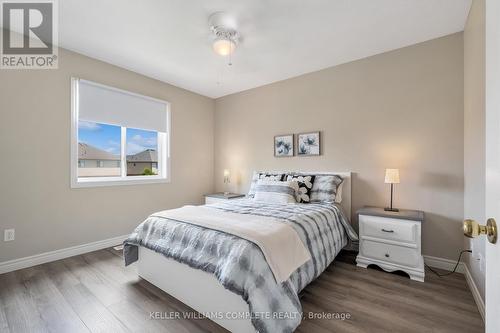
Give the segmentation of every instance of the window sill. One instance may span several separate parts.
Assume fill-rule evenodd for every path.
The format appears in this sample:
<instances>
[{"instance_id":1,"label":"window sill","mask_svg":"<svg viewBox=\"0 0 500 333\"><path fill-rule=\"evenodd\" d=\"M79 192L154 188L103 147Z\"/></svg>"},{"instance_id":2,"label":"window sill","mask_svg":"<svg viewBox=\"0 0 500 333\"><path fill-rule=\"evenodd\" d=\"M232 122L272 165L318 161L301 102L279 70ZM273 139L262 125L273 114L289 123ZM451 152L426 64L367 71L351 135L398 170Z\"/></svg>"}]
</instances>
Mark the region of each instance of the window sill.
<instances>
[{"instance_id":1,"label":"window sill","mask_svg":"<svg viewBox=\"0 0 500 333\"><path fill-rule=\"evenodd\" d=\"M110 177L78 178L75 183L74 179L71 184L71 188L86 188L95 187L114 186L135 185L150 184L165 183L169 183L170 181L168 178L156 176L130 176L125 179L120 177Z\"/></svg>"}]
</instances>

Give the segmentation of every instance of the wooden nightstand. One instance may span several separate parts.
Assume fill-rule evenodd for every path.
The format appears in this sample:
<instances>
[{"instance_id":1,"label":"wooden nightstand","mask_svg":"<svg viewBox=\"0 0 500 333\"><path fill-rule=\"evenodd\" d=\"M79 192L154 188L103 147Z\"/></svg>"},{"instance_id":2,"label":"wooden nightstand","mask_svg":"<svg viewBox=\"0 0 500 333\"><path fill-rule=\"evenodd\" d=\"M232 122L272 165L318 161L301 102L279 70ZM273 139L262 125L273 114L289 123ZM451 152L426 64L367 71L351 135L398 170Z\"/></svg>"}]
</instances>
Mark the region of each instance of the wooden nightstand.
<instances>
[{"instance_id":1,"label":"wooden nightstand","mask_svg":"<svg viewBox=\"0 0 500 333\"><path fill-rule=\"evenodd\" d=\"M369 264L374 264L385 270L390 272L398 270L404 271L409 275L411 279L423 282L425 274L424 265L424 261L421 252L421 225L424 220L424 213L420 211L406 210L402 210L398 212L388 212L381 208L368 207L358 210L359 222L359 253L356 260L358 266L366 268Z\"/></svg>"},{"instance_id":2,"label":"wooden nightstand","mask_svg":"<svg viewBox=\"0 0 500 333\"><path fill-rule=\"evenodd\" d=\"M213 194L209 194L205 195L205 204L210 204L219 202L223 202L227 200L236 199L245 197L245 195L243 194L230 193L226 195L223 193L215 193Z\"/></svg>"}]
</instances>

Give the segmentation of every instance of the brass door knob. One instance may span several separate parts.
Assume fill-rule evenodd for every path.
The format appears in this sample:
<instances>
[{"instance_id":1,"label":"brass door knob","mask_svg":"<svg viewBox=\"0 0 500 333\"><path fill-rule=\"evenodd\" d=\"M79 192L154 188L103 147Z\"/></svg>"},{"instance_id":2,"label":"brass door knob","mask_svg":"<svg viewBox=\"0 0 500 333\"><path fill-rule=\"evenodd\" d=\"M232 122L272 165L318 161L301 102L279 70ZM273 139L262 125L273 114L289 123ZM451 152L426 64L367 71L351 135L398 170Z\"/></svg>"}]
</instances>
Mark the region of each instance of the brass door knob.
<instances>
[{"instance_id":1,"label":"brass door knob","mask_svg":"<svg viewBox=\"0 0 500 333\"><path fill-rule=\"evenodd\" d=\"M474 220L468 219L464 220L463 225L463 229L464 235L470 238L476 237L482 234L486 234L490 243L495 244L497 240L497 227L495 219L489 218L487 222L486 226L480 225Z\"/></svg>"}]
</instances>

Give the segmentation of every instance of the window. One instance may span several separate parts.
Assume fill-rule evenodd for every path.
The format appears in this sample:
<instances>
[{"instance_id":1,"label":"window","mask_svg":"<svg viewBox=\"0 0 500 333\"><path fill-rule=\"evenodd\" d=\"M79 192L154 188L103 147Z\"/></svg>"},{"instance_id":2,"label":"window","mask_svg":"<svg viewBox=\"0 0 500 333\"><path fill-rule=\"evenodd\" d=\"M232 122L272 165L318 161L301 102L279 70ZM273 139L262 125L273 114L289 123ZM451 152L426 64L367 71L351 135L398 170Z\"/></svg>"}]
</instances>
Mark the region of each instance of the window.
<instances>
[{"instance_id":1,"label":"window","mask_svg":"<svg viewBox=\"0 0 500 333\"><path fill-rule=\"evenodd\" d=\"M157 161L158 163L158 136L157 132L137 129L132 129L128 128L127 131L126 150L127 156L127 176L153 176L158 174Z\"/></svg>"},{"instance_id":2,"label":"window","mask_svg":"<svg viewBox=\"0 0 500 333\"><path fill-rule=\"evenodd\" d=\"M72 78L72 112L71 181L72 187L104 186L152 183L169 181L169 138L170 116L169 103L159 100L76 78Z\"/></svg>"},{"instance_id":3,"label":"window","mask_svg":"<svg viewBox=\"0 0 500 333\"><path fill-rule=\"evenodd\" d=\"M120 155L121 149L121 127L99 123L80 120L78 124L78 178L105 177L119 177L121 174L121 159Z\"/></svg>"}]
</instances>

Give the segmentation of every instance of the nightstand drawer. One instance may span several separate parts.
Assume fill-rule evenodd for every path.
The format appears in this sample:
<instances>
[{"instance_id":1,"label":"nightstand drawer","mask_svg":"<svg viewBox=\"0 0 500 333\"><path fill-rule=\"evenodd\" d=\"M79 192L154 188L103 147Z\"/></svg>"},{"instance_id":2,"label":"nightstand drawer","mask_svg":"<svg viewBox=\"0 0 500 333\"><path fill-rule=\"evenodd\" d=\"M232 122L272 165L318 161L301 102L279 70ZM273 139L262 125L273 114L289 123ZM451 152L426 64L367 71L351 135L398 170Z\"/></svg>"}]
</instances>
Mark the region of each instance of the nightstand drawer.
<instances>
[{"instance_id":1,"label":"nightstand drawer","mask_svg":"<svg viewBox=\"0 0 500 333\"><path fill-rule=\"evenodd\" d=\"M408 220L396 219L375 216L359 215L359 222L362 236L365 236L408 243L415 244L417 243L417 229L419 225L418 222Z\"/></svg>"},{"instance_id":2,"label":"nightstand drawer","mask_svg":"<svg viewBox=\"0 0 500 333\"><path fill-rule=\"evenodd\" d=\"M363 256L383 261L402 265L410 267L418 267L420 255L418 249L409 248L395 245L385 244L377 242L372 241L364 240L361 245L361 252Z\"/></svg>"}]
</instances>

